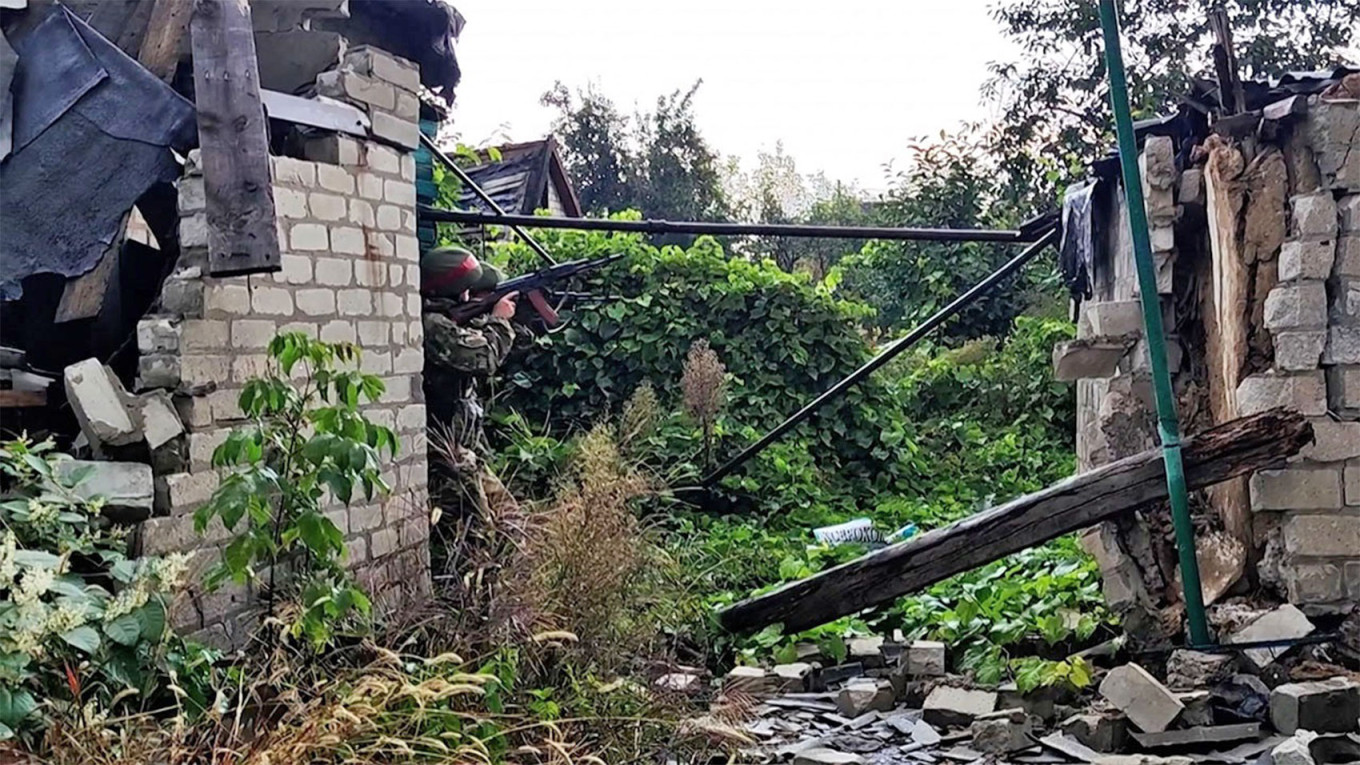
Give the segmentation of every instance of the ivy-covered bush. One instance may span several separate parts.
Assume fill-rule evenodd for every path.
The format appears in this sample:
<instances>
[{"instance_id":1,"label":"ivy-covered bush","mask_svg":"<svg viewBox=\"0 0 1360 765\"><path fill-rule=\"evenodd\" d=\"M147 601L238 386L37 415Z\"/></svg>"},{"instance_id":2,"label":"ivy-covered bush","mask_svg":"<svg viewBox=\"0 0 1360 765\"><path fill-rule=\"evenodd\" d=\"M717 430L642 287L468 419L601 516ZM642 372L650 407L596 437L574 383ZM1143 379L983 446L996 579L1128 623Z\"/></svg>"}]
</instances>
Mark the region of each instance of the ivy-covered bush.
<instances>
[{"instance_id":1,"label":"ivy-covered bush","mask_svg":"<svg viewBox=\"0 0 1360 765\"><path fill-rule=\"evenodd\" d=\"M89 469L64 474L56 463L70 458L56 453L50 441L35 444L22 438L0 445L0 475L5 487L0 512L0 740L42 731L53 717L76 720L145 708L152 703L174 703L166 691L178 648L171 645L166 624L167 604L186 573L185 556L128 558L125 530L112 526L100 516L102 500L85 498L74 488L88 476Z\"/></svg>"},{"instance_id":2,"label":"ivy-covered bush","mask_svg":"<svg viewBox=\"0 0 1360 765\"><path fill-rule=\"evenodd\" d=\"M677 409L683 364L694 341L703 340L715 351L731 376L725 413L717 425L717 461L727 457L865 362L872 354L856 323L870 312L863 306L834 298L827 287L813 284L806 275L784 273L771 262L757 263L729 258L714 240L703 237L688 249L651 247L635 235L542 231L535 234L561 261L624 252L629 257L592 276L581 288L611 298L598 306L582 306L564 331L539 337L535 349L515 356L502 373L496 407L513 410L561 435L583 427L601 415L616 412L639 385L652 381L665 408ZM895 465L905 427L882 386L871 380L822 411L799 431L816 445L813 456L820 467L870 475ZM531 254L520 244L501 244L495 256L515 274L536 267Z\"/></svg>"}]
</instances>

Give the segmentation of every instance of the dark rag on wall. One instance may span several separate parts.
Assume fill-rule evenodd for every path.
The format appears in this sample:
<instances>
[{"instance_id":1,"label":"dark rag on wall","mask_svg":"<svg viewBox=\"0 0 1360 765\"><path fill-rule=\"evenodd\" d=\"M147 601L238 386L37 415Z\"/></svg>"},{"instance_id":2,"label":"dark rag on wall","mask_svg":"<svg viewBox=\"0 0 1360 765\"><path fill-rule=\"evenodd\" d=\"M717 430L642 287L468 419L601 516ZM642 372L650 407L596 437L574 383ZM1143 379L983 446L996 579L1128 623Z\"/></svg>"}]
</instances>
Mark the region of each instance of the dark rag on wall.
<instances>
[{"instance_id":1,"label":"dark rag on wall","mask_svg":"<svg viewBox=\"0 0 1360 765\"><path fill-rule=\"evenodd\" d=\"M13 152L0 163L0 298L15 299L22 293L21 280L36 273L55 273L72 278L93 269L118 235L124 215L153 184L174 181L181 171L170 147L183 148L194 140L193 105L66 9L56 4L44 20L11 43L19 57L13 85Z\"/></svg>"}]
</instances>

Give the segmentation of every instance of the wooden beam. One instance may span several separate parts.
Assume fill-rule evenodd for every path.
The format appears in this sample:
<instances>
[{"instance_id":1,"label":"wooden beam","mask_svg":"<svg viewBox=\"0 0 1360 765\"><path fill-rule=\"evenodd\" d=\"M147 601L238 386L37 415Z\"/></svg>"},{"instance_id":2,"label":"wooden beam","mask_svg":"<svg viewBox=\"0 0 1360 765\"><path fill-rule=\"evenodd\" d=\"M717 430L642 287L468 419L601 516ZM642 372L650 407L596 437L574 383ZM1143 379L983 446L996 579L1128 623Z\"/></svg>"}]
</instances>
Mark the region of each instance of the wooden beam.
<instances>
[{"instance_id":1,"label":"wooden beam","mask_svg":"<svg viewBox=\"0 0 1360 765\"><path fill-rule=\"evenodd\" d=\"M266 119L261 99L249 0L196 0L191 28L199 138L204 173L210 273L219 276L277 271L281 268L271 178Z\"/></svg>"},{"instance_id":2,"label":"wooden beam","mask_svg":"<svg viewBox=\"0 0 1360 765\"><path fill-rule=\"evenodd\" d=\"M791 634L886 602L1000 558L1168 498L1161 449L1153 449L1073 477L1045 489L907 541L877 551L721 610L718 617L725 628L739 633L779 622ZM1196 490L1238 475L1281 464L1312 440L1312 426L1300 415L1282 410L1274 410L1212 428L1185 442L1182 453L1189 487Z\"/></svg>"},{"instance_id":3,"label":"wooden beam","mask_svg":"<svg viewBox=\"0 0 1360 765\"><path fill-rule=\"evenodd\" d=\"M47 405L47 394L45 390L15 390L1 389L0 394L0 408L19 408L42 407Z\"/></svg>"},{"instance_id":4,"label":"wooden beam","mask_svg":"<svg viewBox=\"0 0 1360 765\"><path fill-rule=\"evenodd\" d=\"M162 80L168 82L173 79L180 59L180 53L194 7L194 0L154 0L145 35L142 40L137 58L142 65Z\"/></svg>"}]
</instances>

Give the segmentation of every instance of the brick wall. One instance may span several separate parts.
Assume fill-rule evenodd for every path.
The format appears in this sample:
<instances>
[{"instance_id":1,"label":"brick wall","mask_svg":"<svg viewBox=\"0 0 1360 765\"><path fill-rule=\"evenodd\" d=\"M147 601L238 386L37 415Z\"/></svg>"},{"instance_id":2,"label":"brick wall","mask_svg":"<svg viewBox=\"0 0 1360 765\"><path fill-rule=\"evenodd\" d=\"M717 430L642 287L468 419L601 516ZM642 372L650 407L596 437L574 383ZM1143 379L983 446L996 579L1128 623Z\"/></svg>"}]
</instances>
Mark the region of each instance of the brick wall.
<instances>
[{"instance_id":1,"label":"brick wall","mask_svg":"<svg viewBox=\"0 0 1360 765\"><path fill-rule=\"evenodd\" d=\"M1263 584L1312 612L1340 612L1360 598L1360 130L1360 103L1313 98L1306 113L1273 123L1258 136L1236 140L1214 137L1202 142L1191 165L1178 167L1171 138L1146 137L1140 161L1172 372L1185 432L1282 405L1303 413L1313 425L1317 441L1283 467L1219 485L1199 498L1198 545L1207 594L1223 598L1231 589L1208 593L1213 579L1229 589L1238 581ZM1150 382L1142 337L1129 353L1095 377L1078 380L1078 463L1083 470L1150 448L1157 443ZM1179 586L1175 572L1158 563L1161 525L1131 518L1096 529L1083 540L1101 562L1110 604L1127 613L1143 613L1155 622L1160 594ZM1122 193L1111 214L1109 261L1095 263L1092 301L1082 305L1077 334L1088 341L1141 335L1137 281ZM1055 363L1071 362L1062 346L1055 353Z\"/></svg>"},{"instance_id":2,"label":"brick wall","mask_svg":"<svg viewBox=\"0 0 1360 765\"><path fill-rule=\"evenodd\" d=\"M206 225L201 175L192 158L180 188L182 256L164 285L158 311L139 325L140 388L170 388L187 431L186 440L156 457L156 513L139 531L144 553L197 550L196 561L206 566L229 537L217 523L203 538L194 533L192 512L210 496L218 480L210 465L212 451L242 419L236 402L244 382L265 369L267 343L279 331L300 331L327 341L350 341L362 346L361 369L381 377L387 389L380 401L364 408L368 417L397 431L402 447L383 472L394 493L372 504L332 505L327 514L346 535L351 568L381 608L397 608L429 590L426 419L421 377L424 364L415 205L415 68L367 48L352 52L344 69L323 74L318 80L335 95L358 94L350 99L368 113L375 127L369 140L334 135L311 140L304 151L310 160L287 157L271 158L282 267L278 273L227 278L206 277ZM239 645L247 635L252 607L249 588L229 587L213 593L194 591L175 609L176 627L216 644Z\"/></svg>"}]
</instances>

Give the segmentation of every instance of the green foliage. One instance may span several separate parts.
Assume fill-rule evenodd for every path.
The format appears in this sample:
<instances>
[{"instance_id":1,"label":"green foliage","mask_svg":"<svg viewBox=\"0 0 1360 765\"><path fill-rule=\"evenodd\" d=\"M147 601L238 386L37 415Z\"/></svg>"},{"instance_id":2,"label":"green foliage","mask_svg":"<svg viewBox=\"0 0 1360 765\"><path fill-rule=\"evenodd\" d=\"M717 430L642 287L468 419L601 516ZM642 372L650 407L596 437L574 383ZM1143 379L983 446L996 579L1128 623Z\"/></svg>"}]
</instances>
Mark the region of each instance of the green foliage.
<instances>
[{"instance_id":1,"label":"green foliage","mask_svg":"<svg viewBox=\"0 0 1360 765\"><path fill-rule=\"evenodd\" d=\"M1016 253L1015 245L980 243L903 242L874 240L866 243L860 251L843 259L838 268L838 292L877 308L876 326L889 331L901 331L916 326L1001 266ZM956 134L941 134L938 140L918 140L910 144L910 170L898 173L878 212L882 224L942 228L1013 228L1023 217L1003 199L995 168L985 157L978 137L972 130ZM1031 267L984 300L975 301L943 325L946 338L969 339L1006 334L1014 318L1028 306L1034 287L1055 284L1051 265Z\"/></svg>"},{"instance_id":2,"label":"green foliage","mask_svg":"<svg viewBox=\"0 0 1360 765\"><path fill-rule=\"evenodd\" d=\"M342 532L323 511L329 497L348 504L358 492L367 500L389 489L379 473L382 450L394 456L398 445L393 431L369 420L359 409L361 401L376 402L385 389L379 377L357 371L360 350L352 344L319 342L301 333L281 333L267 347L271 360L268 374L248 381L240 394L240 408L253 423L234 430L213 454L214 466L230 469L209 501L194 514L200 534L215 517L234 535L208 579L213 586L229 579L239 583L255 582L267 571L271 607L276 601L276 574L284 562L300 569L296 578L302 609L291 630L319 647L328 643L338 622L354 613L367 614L370 605L363 591L351 583L343 565L345 549Z\"/></svg>"},{"instance_id":3,"label":"green foliage","mask_svg":"<svg viewBox=\"0 0 1360 765\"><path fill-rule=\"evenodd\" d=\"M1065 660L1049 660L1036 657L1026 657L1011 661L1010 668L1014 675L1017 688L1021 693L1028 693L1040 687L1057 687L1073 691L1081 691L1091 685L1093 669L1081 656L1073 656Z\"/></svg>"},{"instance_id":4,"label":"green foliage","mask_svg":"<svg viewBox=\"0 0 1360 765\"><path fill-rule=\"evenodd\" d=\"M1017 51L1013 60L992 65L993 77L982 93L999 111L998 123L989 141L991 151L1001 159L1010 197L1044 205L1104 147L1114 142L1097 4L1086 0L1023 0L997 4L992 12ZM1340 63L1342 49L1360 39L1360 0L1141 0L1117 4L1123 36L1123 50L1135 118L1168 112L1189 92L1191 79L1213 69L1209 54L1213 38L1208 25L1209 11L1220 4L1227 9L1232 25L1239 72L1243 79L1264 79L1299 70L1313 70Z\"/></svg>"},{"instance_id":5,"label":"green foliage","mask_svg":"<svg viewBox=\"0 0 1360 765\"><path fill-rule=\"evenodd\" d=\"M176 663L166 623L167 603L186 571L185 556L127 558L125 532L112 528L100 515L102 499L86 499L75 489L89 474L88 468L66 476L57 465L68 458L53 451L51 440L35 444L23 438L0 445L0 473L7 487L0 509L0 625L0 740L43 729L52 715L86 717L85 703L102 714L139 709L144 704L166 702L167 671Z\"/></svg>"},{"instance_id":6,"label":"green foliage","mask_svg":"<svg viewBox=\"0 0 1360 765\"><path fill-rule=\"evenodd\" d=\"M617 413L628 396L643 382L654 382L664 410L679 408L675 393L690 346L705 339L731 375L725 413L714 426L719 460L865 362L870 352L854 322L867 313L865 307L835 299L825 288L813 285L805 275L788 274L769 262L757 263L727 259L718 244L705 237L687 249L653 247L632 236L542 230L535 233L558 257L571 260L624 251L628 257L586 280L585 290L618 297L597 308L579 311L565 331L538 338L535 348L504 366L494 407L519 412L527 422L546 423L550 434L562 438L606 413ZM872 476L896 463L896 445L904 443L903 427L882 387L870 381L820 414L806 430L819 452L818 468ZM498 244L498 259L513 272L528 267L531 256L521 244ZM666 451L667 459L693 461L696 452Z\"/></svg>"}]
</instances>

